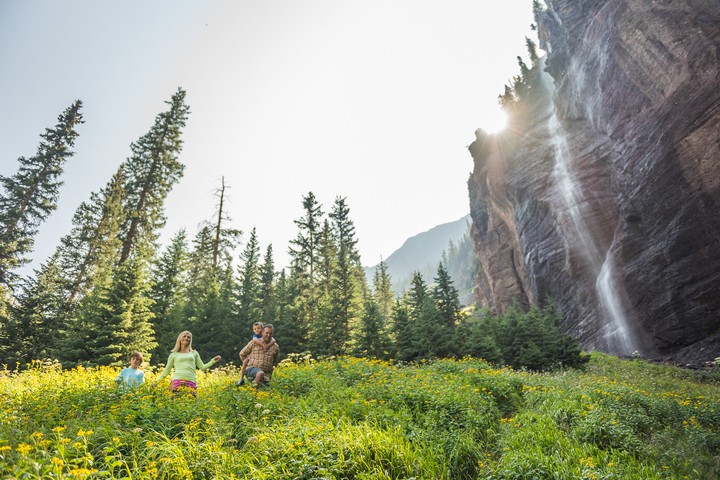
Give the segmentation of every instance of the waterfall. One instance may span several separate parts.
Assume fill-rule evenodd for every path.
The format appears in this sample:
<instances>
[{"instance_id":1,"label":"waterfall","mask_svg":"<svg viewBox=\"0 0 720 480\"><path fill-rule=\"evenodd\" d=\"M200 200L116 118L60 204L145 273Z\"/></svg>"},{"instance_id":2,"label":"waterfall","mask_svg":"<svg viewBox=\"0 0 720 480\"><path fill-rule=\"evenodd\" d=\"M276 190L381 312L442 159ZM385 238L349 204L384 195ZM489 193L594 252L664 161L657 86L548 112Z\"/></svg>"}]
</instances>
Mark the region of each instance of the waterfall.
<instances>
[{"instance_id":1,"label":"waterfall","mask_svg":"<svg viewBox=\"0 0 720 480\"><path fill-rule=\"evenodd\" d=\"M629 355L638 349L629 326L623 306L624 290L617 282L614 273L613 259L610 248L603 252L593 237L583 215L584 198L581 187L572 171L572 156L561 123L554 111L548 122L555 161L553 176L555 187L560 194L562 204L558 206L560 224L564 231L564 237L568 243L567 251L577 251L583 258L591 274L596 280L594 287L600 303L600 312L604 318L602 334L609 350L615 353Z\"/></svg>"}]
</instances>

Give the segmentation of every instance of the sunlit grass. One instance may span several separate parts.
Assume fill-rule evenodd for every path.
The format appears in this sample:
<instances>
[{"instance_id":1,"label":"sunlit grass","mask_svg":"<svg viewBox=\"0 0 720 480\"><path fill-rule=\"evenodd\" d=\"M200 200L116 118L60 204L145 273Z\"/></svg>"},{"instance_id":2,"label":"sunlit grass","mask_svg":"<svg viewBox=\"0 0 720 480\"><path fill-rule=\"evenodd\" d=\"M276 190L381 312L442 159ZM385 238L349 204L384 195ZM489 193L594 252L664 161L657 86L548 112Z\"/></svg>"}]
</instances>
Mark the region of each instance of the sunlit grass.
<instances>
[{"instance_id":1,"label":"sunlit grass","mask_svg":"<svg viewBox=\"0 0 720 480\"><path fill-rule=\"evenodd\" d=\"M200 375L198 396L173 399L165 387L148 386L120 396L114 386L117 368L61 370L57 365L37 363L19 373L0 371L0 478L210 478L279 479L344 478L368 479L585 478L589 479L718 478L720 474L720 396L717 372L696 373L639 361L621 360L594 352L586 370L541 374L494 367L476 359L398 366L385 362L345 358L280 366L269 389L235 388L238 372L230 367ZM148 383L155 379L155 372L147 372Z\"/></svg>"}]
</instances>

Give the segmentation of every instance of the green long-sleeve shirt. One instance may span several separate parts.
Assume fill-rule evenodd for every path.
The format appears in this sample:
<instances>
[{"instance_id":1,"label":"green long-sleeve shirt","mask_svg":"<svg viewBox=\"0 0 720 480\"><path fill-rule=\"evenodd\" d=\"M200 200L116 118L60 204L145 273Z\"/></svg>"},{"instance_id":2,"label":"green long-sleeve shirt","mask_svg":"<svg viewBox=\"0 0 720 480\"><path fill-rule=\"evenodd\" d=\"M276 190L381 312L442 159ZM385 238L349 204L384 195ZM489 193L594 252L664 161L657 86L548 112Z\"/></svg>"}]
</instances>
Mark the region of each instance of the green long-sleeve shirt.
<instances>
[{"instance_id":1,"label":"green long-sleeve shirt","mask_svg":"<svg viewBox=\"0 0 720 480\"><path fill-rule=\"evenodd\" d=\"M156 381L159 381L170 373L174 367L174 371L171 380L183 380L196 382L196 369L204 370L210 367L217 362L213 359L205 364L201 360L198 352L194 350L188 353L174 352L169 355L167 364L164 370L158 377Z\"/></svg>"}]
</instances>

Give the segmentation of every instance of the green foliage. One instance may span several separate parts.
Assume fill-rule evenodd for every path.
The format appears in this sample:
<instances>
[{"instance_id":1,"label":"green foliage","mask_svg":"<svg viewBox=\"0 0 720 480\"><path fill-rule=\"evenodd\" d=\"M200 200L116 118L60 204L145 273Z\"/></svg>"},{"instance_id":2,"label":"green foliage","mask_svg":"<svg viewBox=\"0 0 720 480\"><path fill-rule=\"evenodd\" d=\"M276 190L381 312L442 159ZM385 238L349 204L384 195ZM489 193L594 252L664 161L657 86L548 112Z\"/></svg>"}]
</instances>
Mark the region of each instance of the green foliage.
<instances>
[{"instance_id":1,"label":"green foliage","mask_svg":"<svg viewBox=\"0 0 720 480\"><path fill-rule=\"evenodd\" d=\"M154 124L147 133L131 144L131 155L124 164L126 179L124 201L126 215L122 230L122 244L119 263L124 263L132 254L145 258L152 256L159 229L165 224L164 209L164 201L173 186L182 176L185 167L178 159L182 146L182 132L189 114L189 108L184 102L186 94L185 90L179 89L168 102L169 109L157 115Z\"/></svg>"},{"instance_id":2,"label":"green foliage","mask_svg":"<svg viewBox=\"0 0 720 480\"><path fill-rule=\"evenodd\" d=\"M189 254L186 233L184 229L177 233L155 263L152 273L153 281L149 296L152 300L153 326L156 341L159 345L152 351L156 358L163 358L174 346L175 340L183 325L182 316L185 306L185 296L188 280L188 260Z\"/></svg>"},{"instance_id":3,"label":"green foliage","mask_svg":"<svg viewBox=\"0 0 720 480\"><path fill-rule=\"evenodd\" d=\"M581 367L589 358L582 353L578 342L571 337L561 332L559 328L559 317L554 309L554 305L551 303L542 309L535 306L525 313L516 306L510 307L503 316L487 315L469 322L463 327L467 340L464 350L464 354L476 356L498 363L509 365L515 368L527 368L533 370L544 370L568 367Z\"/></svg>"},{"instance_id":4,"label":"green foliage","mask_svg":"<svg viewBox=\"0 0 720 480\"><path fill-rule=\"evenodd\" d=\"M72 148L78 135L75 128L83 122L81 112L82 102L77 100L61 114L55 127L46 129L43 134L35 156L28 158L22 157L18 159L18 172L11 177L0 176L0 267L0 283L12 289L14 277L13 270L28 262L26 255L31 251L39 225L45 220L56 207L64 164L74 153Z\"/></svg>"},{"instance_id":5,"label":"green foliage","mask_svg":"<svg viewBox=\"0 0 720 480\"><path fill-rule=\"evenodd\" d=\"M238 371L230 367L199 374L198 398L187 396L173 399L165 386L153 387L154 371L146 371L147 383L138 390L119 395L113 384L118 368L62 369L58 365L36 362L21 372L0 371L0 476L4 478L226 478L258 479L369 478L498 479L539 478L578 479L703 479L720 477L719 389L717 381L699 380L692 372L594 353L586 372L533 373L495 368L479 359L433 361L420 365L393 365L386 362L343 358L319 362L306 358L280 364L269 389L235 388Z\"/></svg>"}]
</instances>

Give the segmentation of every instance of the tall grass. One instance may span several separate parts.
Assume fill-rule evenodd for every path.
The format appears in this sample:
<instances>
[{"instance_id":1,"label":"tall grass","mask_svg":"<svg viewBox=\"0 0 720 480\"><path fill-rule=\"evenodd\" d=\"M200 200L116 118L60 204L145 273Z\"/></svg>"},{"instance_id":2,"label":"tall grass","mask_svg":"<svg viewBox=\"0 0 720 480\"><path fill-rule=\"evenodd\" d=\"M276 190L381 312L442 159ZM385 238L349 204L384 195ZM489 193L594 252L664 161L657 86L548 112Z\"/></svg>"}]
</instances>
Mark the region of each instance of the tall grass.
<instances>
[{"instance_id":1,"label":"tall grass","mask_svg":"<svg viewBox=\"0 0 720 480\"><path fill-rule=\"evenodd\" d=\"M0 470L1 478L184 478L293 479L544 479L697 479L720 478L720 393L717 373L703 375L674 368L593 353L586 370L540 374L495 367L476 359L396 366L385 362L345 358L280 366L270 387L262 390L234 386L239 373L231 367L200 375L198 396L173 399L165 387L144 387L120 396L112 385L118 370L109 368L61 370L57 365L36 364L20 373L0 372ZM145 374L152 383L155 372Z\"/></svg>"}]
</instances>

